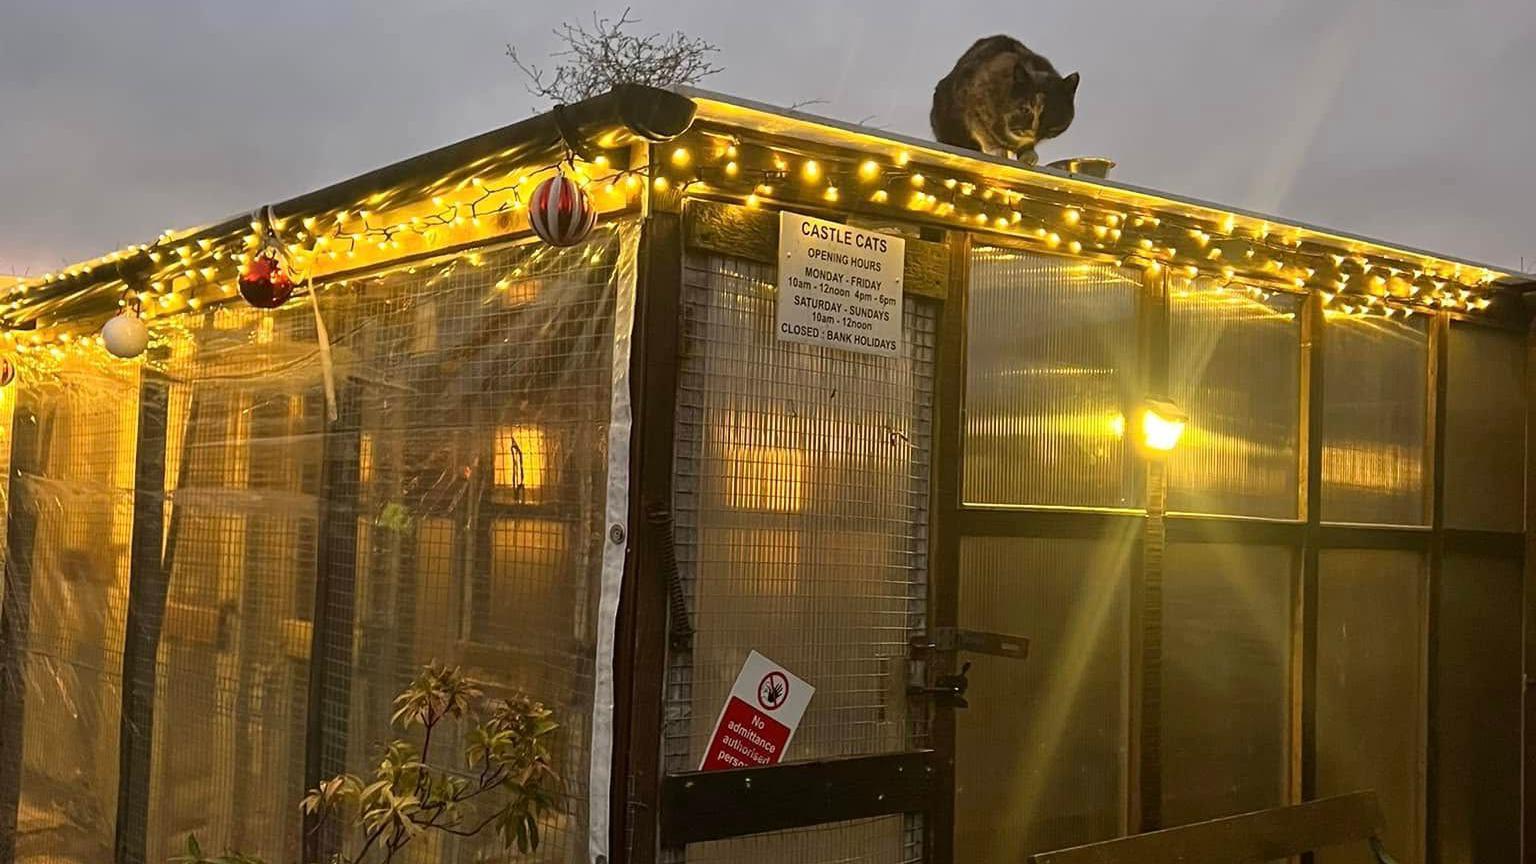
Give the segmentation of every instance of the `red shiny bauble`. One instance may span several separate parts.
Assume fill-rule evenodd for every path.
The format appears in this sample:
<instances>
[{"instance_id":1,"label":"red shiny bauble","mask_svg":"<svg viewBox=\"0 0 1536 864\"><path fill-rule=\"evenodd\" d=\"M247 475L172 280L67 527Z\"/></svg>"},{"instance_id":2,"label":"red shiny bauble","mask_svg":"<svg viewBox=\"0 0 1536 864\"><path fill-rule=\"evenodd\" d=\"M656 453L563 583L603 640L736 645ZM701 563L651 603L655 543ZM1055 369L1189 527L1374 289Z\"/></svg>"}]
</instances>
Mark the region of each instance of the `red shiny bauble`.
<instances>
[{"instance_id":1,"label":"red shiny bauble","mask_svg":"<svg viewBox=\"0 0 1536 864\"><path fill-rule=\"evenodd\" d=\"M291 297L295 286L289 276L284 272L275 256L268 252L256 256L247 266L238 280L239 291L243 299L254 307L268 309L280 307Z\"/></svg>"},{"instance_id":2,"label":"red shiny bauble","mask_svg":"<svg viewBox=\"0 0 1536 864\"><path fill-rule=\"evenodd\" d=\"M529 223L535 234L551 245L562 247L571 246L581 242L591 233L596 222L597 212L586 192L578 183L562 174L557 174L538 185L528 203Z\"/></svg>"}]
</instances>

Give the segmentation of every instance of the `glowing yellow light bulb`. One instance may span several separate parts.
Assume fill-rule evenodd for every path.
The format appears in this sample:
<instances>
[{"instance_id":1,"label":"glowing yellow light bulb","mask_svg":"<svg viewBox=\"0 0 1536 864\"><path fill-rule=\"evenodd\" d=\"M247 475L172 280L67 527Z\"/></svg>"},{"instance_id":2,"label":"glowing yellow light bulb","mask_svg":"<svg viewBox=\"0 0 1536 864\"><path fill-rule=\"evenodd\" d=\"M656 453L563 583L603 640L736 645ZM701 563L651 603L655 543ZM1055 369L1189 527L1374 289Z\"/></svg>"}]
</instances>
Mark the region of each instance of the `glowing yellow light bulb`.
<instances>
[{"instance_id":1,"label":"glowing yellow light bulb","mask_svg":"<svg viewBox=\"0 0 1536 864\"><path fill-rule=\"evenodd\" d=\"M807 159L802 166L802 175L806 181L813 182L817 181L821 176L821 168L818 162L813 159Z\"/></svg>"},{"instance_id":2,"label":"glowing yellow light bulb","mask_svg":"<svg viewBox=\"0 0 1536 864\"><path fill-rule=\"evenodd\" d=\"M670 184L666 177L662 176L657 176L654 181L654 189L659 192L664 192L669 188Z\"/></svg>"},{"instance_id":3,"label":"glowing yellow light bulb","mask_svg":"<svg viewBox=\"0 0 1536 864\"><path fill-rule=\"evenodd\" d=\"M876 190L871 196L871 201L878 203L884 203L888 201L888 193L884 189L880 190Z\"/></svg>"},{"instance_id":4,"label":"glowing yellow light bulb","mask_svg":"<svg viewBox=\"0 0 1536 864\"><path fill-rule=\"evenodd\" d=\"M747 207L755 208L760 205L760 200L757 194L751 193L746 196L745 202Z\"/></svg>"},{"instance_id":5,"label":"glowing yellow light bulb","mask_svg":"<svg viewBox=\"0 0 1536 864\"><path fill-rule=\"evenodd\" d=\"M1143 238L1138 241L1139 247L1144 250L1151 250L1154 245L1152 240L1148 238Z\"/></svg>"},{"instance_id":6,"label":"glowing yellow light bulb","mask_svg":"<svg viewBox=\"0 0 1536 864\"><path fill-rule=\"evenodd\" d=\"M739 173L739 165L734 161L730 161L726 163L724 170L727 176L734 177Z\"/></svg>"},{"instance_id":7,"label":"glowing yellow light bulb","mask_svg":"<svg viewBox=\"0 0 1536 864\"><path fill-rule=\"evenodd\" d=\"M593 164L597 167L602 168L607 168L610 164L610 160L604 155L598 155L594 160Z\"/></svg>"},{"instance_id":8,"label":"glowing yellow light bulb","mask_svg":"<svg viewBox=\"0 0 1536 864\"><path fill-rule=\"evenodd\" d=\"M1049 232L1045 239L1046 243L1049 247L1054 249L1060 245L1061 239L1060 235L1054 232Z\"/></svg>"},{"instance_id":9,"label":"glowing yellow light bulb","mask_svg":"<svg viewBox=\"0 0 1536 864\"><path fill-rule=\"evenodd\" d=\"M959 184L956 178L950 177L944 181L944 186L949 189L953 189Z\"/></svg>"},{"instance_id":10,"label":"glowing yellow light bulb","mask_svg":"<svg viewBox=\"0 0 1536 864\"><path fill-rule=\"evenodd\" d=\"M866 160L860 164L859 173L861 178L867 181L875 179L879 176L880 170L878 163L872 160Z\"/></svg>"},{"instance_id":11,"label":"glowing yellow light bulb","mask_svg":"<svg viewBox=\"0 0 1536 864\"><path fill-rule=\"evenodd\" d=\"M987 223L988 219L987 215L984 213L977 213L975 217L975 221L980 225L984 225Z\"/></svg>"},{"instance_id":12,"label":"glowing yellow light bulb","mask_svg":"<svg viewBox=\"0 0 1536 864\"><path fill-rule=\"evenodd\" d=\"M824 199L828 201L835 202L839 199L839 193L837 187L829 185L823 194Z\"/></svg>"},{"instance_id":13,"label":"glowing yellow light bulb","mask_svg":"<svg viewBox=\"0 0 1536 864\"><path fill-rule=\"evenodd\" d=\"M687 149L683 147L676 147L671 155L671 160L675 166L686 166L691 160L691 155Z\"/></svg>"},{"instance_id":14,"label":"glowing yellow light bulb","mask_svg":"<svg viewBox=\"0 0 1536 864\"><path fill-rule=\"evenodd\" d=\"M910 182L914 187L921 188L925 182L925 178L921 173L916 173L910 176Z\"/></svg>"},{"instance_id":15,"label":"glowing yellow light bulb","mask_svg":"<svg viewBox=\"0 0 1536 864\"><path fill-rule=\"evenodd\" d=\"M1074 208L1068 208L1063 211L1062 217L1064 222L1069 225L1077 225L1081 219L1081 212Z\"/></svg>"},{"instance_id":16,"label":"glowing yellow light bulb","mask_svg":"<svg viewBox=\"0 0 1536 864\"><path fill-rule=\"evenodd\" d=\"M1082 250L1082 245L1078 240L1069 241L1068 248L1072 254L1079 254Z\"/></svg>"},{"instance_id":17,"label":"glowing yellow light bulb","mask_svg":"<svg viewBox=\"0 0 1536 864\"><path fill-rule=\"evenodd\" d=\"M1172 403L1165 400L1148 399L1142 413L1142 437L1144 446L1149 450L1158 453L1165 453L1174 449L1181 438L1188 421L1188 416Z\"/></svg>"},{"instance_id":18,"label":"glowing yellow light bulb","mask_svg":"<svg viewBox=\"0 0 1536 864\"><path fill-rule=\"evenodd\" d=\"M735 143L727 146L725 153L726 156L733 159L738 156L738 149Z\"/></svg>"},{"instance_id":19,"label":"glowing yellow light bulb","mask_svg":"<svg viewBox=\"0 0 1536 864\"><path fill-rule=\"evenodd\" d=\"M900 151L895 158L896 165L904 167L909 163L911 157L909 152L905 151Z\"/></svg>"}]
</instances>

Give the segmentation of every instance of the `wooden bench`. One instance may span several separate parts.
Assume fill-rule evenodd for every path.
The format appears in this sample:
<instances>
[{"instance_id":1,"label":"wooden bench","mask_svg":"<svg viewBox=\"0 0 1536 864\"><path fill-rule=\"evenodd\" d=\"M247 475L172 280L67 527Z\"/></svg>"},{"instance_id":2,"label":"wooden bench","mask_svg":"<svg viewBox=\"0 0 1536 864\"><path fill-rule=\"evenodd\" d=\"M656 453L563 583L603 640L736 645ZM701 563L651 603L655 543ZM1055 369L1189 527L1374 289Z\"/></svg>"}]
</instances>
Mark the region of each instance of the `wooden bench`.
<instances>
[{"instance_id":1,"label":"wooden bench","mask_svg":"<svg viewBox=\"0 0 1536 864\"><path fill-rule=\"evenodd\" d=\"M1382 817L1375 792L1365 791L1248 813L1029 856L1029 864L1240 864L1276 861L1334 846L1366 840L1377 864L1396 864L1381 844Z\"/></svg>"}]
</instances>

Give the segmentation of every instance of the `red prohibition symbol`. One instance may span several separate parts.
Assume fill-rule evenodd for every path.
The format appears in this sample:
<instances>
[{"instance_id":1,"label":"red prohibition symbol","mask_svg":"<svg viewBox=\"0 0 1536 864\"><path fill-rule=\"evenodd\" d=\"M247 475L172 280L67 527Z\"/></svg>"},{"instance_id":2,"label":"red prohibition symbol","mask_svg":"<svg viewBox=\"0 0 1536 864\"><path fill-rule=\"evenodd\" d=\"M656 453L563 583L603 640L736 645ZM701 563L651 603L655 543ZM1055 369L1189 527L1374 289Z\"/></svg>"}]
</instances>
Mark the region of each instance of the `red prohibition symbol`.
<instances>
[{"instance_id":1,"label":"red prohibition symbol","mask_svg":"<svg viewBox=\"0 0 1536 864\"><path fill-rule=\"evenodd\" d=\"M757 697L760 705L763 709L770 711L775 710L783 705L789 693L789 683L786 676L781 671L773 671L764 676L758 687Z\"/></svg>"}]
</instances>

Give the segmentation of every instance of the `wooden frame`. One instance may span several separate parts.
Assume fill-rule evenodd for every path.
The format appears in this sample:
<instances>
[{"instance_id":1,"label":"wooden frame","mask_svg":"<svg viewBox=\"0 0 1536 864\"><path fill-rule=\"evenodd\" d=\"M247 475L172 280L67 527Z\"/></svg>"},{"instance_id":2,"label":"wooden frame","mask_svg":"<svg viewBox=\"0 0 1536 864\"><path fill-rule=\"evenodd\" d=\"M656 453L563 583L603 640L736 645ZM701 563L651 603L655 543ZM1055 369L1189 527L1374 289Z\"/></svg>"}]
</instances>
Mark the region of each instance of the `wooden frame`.
<instances>
[{"instance_id":1,"label":"wooden frame","mask_svg":"<svg viewBox=\"0 0 1536 864\"><path fill-rule=\"evenodd\" d=\"M799 762L759 769L749 768L668 775L664 781L661 814L661 841L668 847L772 831L931 809L940 767L933 751L922 751Z\"/></svg>"},{"instance_id":2,"label":"wooden frame","mask_svg":"<svg viewBox=\"0 0 1536 864\"><path fill-rule=\"evenodd\" d=\"M1083 846L1031 855L1029 864L1219 864L1275 861L1357 841L1377 842L1383 821L1375 793L1358 792L1350 794L1221 818Z\"/></svg>"}]
</instances>

